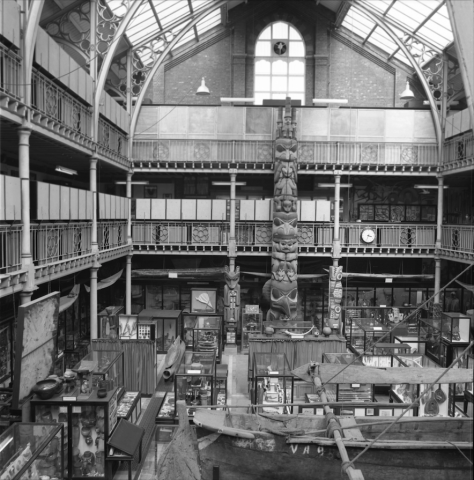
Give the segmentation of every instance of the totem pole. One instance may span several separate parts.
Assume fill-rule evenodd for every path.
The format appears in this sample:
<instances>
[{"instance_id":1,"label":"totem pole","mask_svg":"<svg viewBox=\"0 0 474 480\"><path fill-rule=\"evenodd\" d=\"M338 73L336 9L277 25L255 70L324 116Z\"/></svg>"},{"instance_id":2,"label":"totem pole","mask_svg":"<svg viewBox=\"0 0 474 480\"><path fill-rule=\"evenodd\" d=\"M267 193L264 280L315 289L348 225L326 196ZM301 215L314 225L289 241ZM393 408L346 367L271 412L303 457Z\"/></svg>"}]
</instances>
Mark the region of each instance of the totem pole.
<instances>
[{"instance_id":1,"label":"totem pole","mask_svg":"<svg viewBox=\"0 0 474 480\"><path fill-rule=\"evenodd\" d=\"M297 235L297 154L298 146L296 138L296 124L294 120L295 111L291 107L291 100L287 97L282 120L283 108L279 108L277 127L277 136L275 143L274 188L272 237L273 242L272 253L272 276L270 282L270 301L271 307L267 315L267 321L290 320L295 320L297 315L297 302L298 298L297 277L298 250Z\"/></svg>"},{"instance_id":2,"label":"totem pole","mask_svg":"<svg viewBox=\"0 0 474 480\"><path fill-rule=\"evenodd\" d=\"M239 283L240 275L240 269L238 266L232 271L227 264L224 268L224 278L225 282L224 291L224 318L226 326L227 344L235 344L236 328L239 319L240 309L240 287Z\"/></svg>"},{"instance_id":3,"label":"totem pole","mask_svg":"<svg viewBox=\"0 0 474 480\"><path fill-rule=\"evenodd\" d=\"M341 304L343 293L342 281L343 275L341 266L336 267L332 266L329 269L329 300L328 311L329 317L327 326L332 329L336 329L340 328L341 314Z\"/></svg>"}]
</instances>

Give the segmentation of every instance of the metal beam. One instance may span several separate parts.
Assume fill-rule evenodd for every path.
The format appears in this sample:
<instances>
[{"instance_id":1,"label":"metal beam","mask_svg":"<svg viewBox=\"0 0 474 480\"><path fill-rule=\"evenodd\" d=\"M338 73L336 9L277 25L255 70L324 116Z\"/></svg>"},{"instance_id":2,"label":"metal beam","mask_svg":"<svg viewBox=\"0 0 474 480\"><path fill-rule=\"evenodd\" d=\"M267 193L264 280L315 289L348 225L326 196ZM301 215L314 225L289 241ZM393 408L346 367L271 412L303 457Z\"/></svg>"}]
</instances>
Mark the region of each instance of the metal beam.
<instances>
[{"instance_id":1,"label":"metal beam","mask_svg":"<svg viewBox=\"0 0 474 480\"><path fill-rule=\"evenodd\" d=\"M229 1L227 0L220 0L215 3L194 16L194 18L187 24L183 28L166 47L157 59L149 72L145 81L142 87L133 111L131 120L129 136L129 142L132 143L138 118L143 100L149 85L156 72L163 62L166 57L186 33L200 21L215 10L221 7Z\"/></svg>"}]
</instances>

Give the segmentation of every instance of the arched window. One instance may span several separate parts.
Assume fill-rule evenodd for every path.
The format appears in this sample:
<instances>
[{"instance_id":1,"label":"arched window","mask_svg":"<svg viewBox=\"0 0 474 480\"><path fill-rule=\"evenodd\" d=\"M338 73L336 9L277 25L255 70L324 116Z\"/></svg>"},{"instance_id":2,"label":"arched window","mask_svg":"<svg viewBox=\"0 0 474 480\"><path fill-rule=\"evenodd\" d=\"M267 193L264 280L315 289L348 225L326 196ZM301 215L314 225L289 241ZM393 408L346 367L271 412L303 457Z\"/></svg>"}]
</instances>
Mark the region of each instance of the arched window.
<instances>
[{"instance_id":1,"label":"arched window","mask_svg":"<svg viewBox=\"0 0 474 480\"><path fill-rule=\"evenodd\" d=\"M256 105L260 105L264 99L285 99L288 95L293 99L300 99L303 106L305 95L305 47L302 37L294 27L285 22L278 22L270 25L263 30L256 42L255 59L255 87L254 96Z\"/></svg>"}]
</instances>

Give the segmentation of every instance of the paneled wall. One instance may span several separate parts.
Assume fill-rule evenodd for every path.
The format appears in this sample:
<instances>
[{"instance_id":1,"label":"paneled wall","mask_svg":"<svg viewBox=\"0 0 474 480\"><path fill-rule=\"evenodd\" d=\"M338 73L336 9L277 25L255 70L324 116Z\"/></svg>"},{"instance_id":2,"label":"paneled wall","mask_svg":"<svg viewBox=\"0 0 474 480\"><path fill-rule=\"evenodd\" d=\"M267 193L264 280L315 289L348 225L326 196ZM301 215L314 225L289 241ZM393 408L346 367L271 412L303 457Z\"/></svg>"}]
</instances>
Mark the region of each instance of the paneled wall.
<instances>
[{"instance_id":1,"label":"paneled wall","mask_svg":"<svg viewBox=\"0 0 474 480\"><path fill-rule=\"evenodd\" d=\"M17 221L21 220L21 184L19 178L5 175L0 175L0 221Z\"/></svg>"},{"instance_id":2,"label":"paneled wall","mask_svg":"<svg viewBox=\"0 0 474 480\"><path fill-rule=\"evenodd\" d=\"M93 204L91 191L40 182L31 182L31 199L32 207L30 210L32 220L61 220L65 221L82 220L92 220Z\"/></svg>"},{"instance_id":3,"label":"paneled wall","mask_svg":"<svg viewBox=\"0 0 474 480\"><path fill-rule=\"evenodd\" d=\"M44 30L39 27L38 30L35 53L35 62L46 70L91 106L93 103L93 83L92 79L85 70L72 59Z\"/></svg>"},{"instance_id":4,"label":"paneled wall","mask_svg":"<svg viewBox=\"0 0 474 480\"><path fill-rule=\"evenodd\" d=\"M114 100L107 92L103 92L101 97L100 104L100 113L103 115L114 124L125 132L129 133L129 124L130 122L129 115L125 109Z\"/></svg>"},{"instance_id":5,"label":"paneled wall","mask_svg":"<svg viewBox=\"0 0 474 480\"><path fill-rule=\"evenodd\" d=\"M430 110L417 110L351 109L347 108L329 109L308 107L296 109L297 136L300 141L317 141L415 143L436 143L436 137ZM194 106L190 107L154 106L142 106L136 132L136 139L151 139L155 138L178 139L256 140L273 140L276 129L277 109L269 107L228 107Z\"/></svg>"},{"instance_id":6,"label":"paneled wall","mask_svg":"<svg viewBox=\"0 0 474 480\"><path fill-rule=\"evenodd\" d=\"M466 110L459 111L450 116L446 120L446 126L445 139L461 134L467 131L472 129L473 127L470 117L469 110L465 109Z\"/></svg>"},{"instance_id":7,"label":"paneled wall","mask_svg":"<svg viewBox=\"0 0 474 480\"><path fill-rule=\"evenodd\" d=\"M112 219L128 219L128 201L126 197L122 197L106 194L100 193L98 194L99 214L98 218L101 220Z\"/></svg>"},{"instance_id":8,"label":"paneled wall","mask_svg":"<svg viewBox=\"0 0 474 480\"><path fill-rule=\"evenodd\" d=\"M136 220L198 221L229 221L230 201L219 199L215 200L201 199L136 199ZM236 221L272 221L272 207L273 201L269 200L236 200ZM330 222L331 202L326 200L309 200L307 201L298 201L298 217L301 222Z\"/></svg>"},{"instance_id":9,"label":"paneled wall","mask_svg":"<svg viewBox=\"0 0 474 480\"><path fill-rule=\"evenodd\" d=\"M0 0L0 35L4 36L8 40L13 43L16 47L20 48L21 44L20 30L20 5L14 0Z\"/></svg>"}]
</instances>

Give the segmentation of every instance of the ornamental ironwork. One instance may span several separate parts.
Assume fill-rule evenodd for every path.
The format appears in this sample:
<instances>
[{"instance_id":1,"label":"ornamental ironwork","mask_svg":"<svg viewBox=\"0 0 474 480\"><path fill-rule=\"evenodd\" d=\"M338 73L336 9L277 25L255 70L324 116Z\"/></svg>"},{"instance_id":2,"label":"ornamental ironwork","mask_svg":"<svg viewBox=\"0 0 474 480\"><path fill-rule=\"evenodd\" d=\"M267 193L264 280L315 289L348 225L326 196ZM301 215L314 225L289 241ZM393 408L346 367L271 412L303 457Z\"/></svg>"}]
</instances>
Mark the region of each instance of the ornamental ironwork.
<instances>
[{"instance_id":1,"label":"ornamental ironwork","mask_svg":"<svg viewBox=\"0 0 474 480\"><path fill-rule=\"evenodd\" d=\"M81 110L79 106L79 105L74 103L72 106L71 115L71 122L74 130L79 131L77 132L81 133Z\"/></svg>"},{"instance_id":2,"label":"ornamental ironwork","mask_svg":"<svg viewBox=\"0 0 474 480\"><path fill-rule=\"evenodd\" d=\"M300 144L298 152L298 157L300 161L306 163L310 163L313 161L314 157L314 148L312 144Z\"/></svg>"},{"instance_id":3,"label":"ornamental ironwork","mask_svg":"<svg viewBox=\"0 0 474 480\"><path fill-rule=\"evenodd\" d=\"M373 144L369 144L365 145L361 145L361 163L377 163L378 157L378 146Z\"/></svg>"},{"instance_id":4,"label":"ornamental ironwork","mask_svg":"<svg viewBox=\"0 0 474 480\"><path fill-rule=\"evenodd\" d=\"M73 243L74 253L79 254L82 252L82 227L75 227L73 231Z\"/></svg>"},{"instance_id":5,"label":"ornamental ironwork","mask_svg":"<svg viewBox=\"0 0 474 480\"><path fill-rule=\"evenodd\" d=\"M46 259L50 259L59 255L60 233L56 228L47 228L46 233L47 237L46 248Z\"/></svg>"},{"instance_id":6,"label":"ornamental ironwork","mask_svg":"<svg viewBox=\"0 0 474 480\"><path fill-rule=\"evenodd\" d=\"M199 142L194 144L194 159L197 161L209 161L210 159L211 150L210 149L210 145L207 143L201 142Z\"/></svg>"},{"instance_id":7,"label":"ornamental ironwork","mask_svg":"<svg viewBox=\"0 0 474 480\"><path fill-rule=\"evenodd\" d=\"M105 55L108 51L119 26L128 9L128 0L116 0L114 3L114 13L108 6L106 0L97 0L97 7L98 19L96 28L97 42L95 49L99 55Z\"/></svg>"},{"instance_id":8,"label":"ornamental ironwork","mask_svg":"<svg viewBox=\"0 0 474 480\"><path fill-rule=\"evenodd\" d=\"M45 92L46 97L45 102L45 106L46 114L55 118L57 118L58 108L58 93L56 88L52 85L47 85Z\"/></svg>"},{"instance_id":9,"label":"ornamental ironwork","mask_svg":"<svg viewBox=\"0 0 474 480\"><path fill-rule=\"evenodd\" d=\"M400 231L400 244L410 246L416 243L416 233L415 229L409 228L402 228Z\"/></svg>"},{"instance_id":10,"label":"ornamental ironwork","mask_svg":"<svg viewBox=\"0 0 474 480\"><path fill-rule=\"evenodd\" d=\"M103 239L103 246L102 244L103 249L109 249L110 247L110 226L108 225L104 225L103 228L103 236L102 241Z\"/></svg>"},{"instance_id":11,"label":"ornamental ironwork","mask_svg":"<svg viewBox=\"0 0 474 480\"><path fill-rule=\"evenodd\" d=\"M102 145L108 148L109 148L110 144L110 129L109 125L105 122L102 122Z\"/></svg>"},{"instance_id":12,"label":"ornamental ironwork","mask_svg":"<svg viewBox=\"0 0 474 480\"><path fill-rule=\"evenodd\" d=\"M460 231L457 229L453 229L452 231L451 240L451 244L453 249L458 249L460 245Z\"/></svg>"},{"instance_id":13,"label":"ornamental ironwork","mask_svg":"<svg viewBox=\"0 0 474 480\"><path fill-rule=\"evenodd\" d=\"M418 160L418 146L404 146L403 148L402 146L401 159L401 163L404 164L416 164Z\"/></svg>"},{"instance_id":14,"label":"ornamental ironwork","mask_svg":"<svg viewBox=\"0 0 474 480\"><path fill-rule=\"evenodd\" d=\"M153 159L158 160L168 160L169 158L169 146L162 142L158 142L154 144L153 149Z\"/></svg>"},{"instance_id":15,"label":"ornamental ironwork","mask_svg":"<svg viewBox=\"0 0 474 480\"><path fill-rule=\"evenodd\" d=\"M167 225L159 224L157 225L152 226L151 238L153 243L166 243L168 242L169 234L169 230Z\"/></svg>"},{"instance_id":16,"label":"ornamental ironwork","mask_svg":"<svg viewBox=\"0 0 474 480\"><path fill-rule=\"evenodd\" d=\"M209 242L209 230L206 226L200 225L198 225L193 227L192 237L194 243L204 243Z\"/></svg>"},{"instance_id":17,"label":"ornamental ironwork","mask_svg":"<svg viewBox=\"0 0 474 480\"><path fill-rule=\"evenodd\" d=\"M299 244L314 245L314 231L312 227L308 226L302 226L298 228L298 236L297 234L298 242Z\"/></svg>"},{"instance_id":18,"label":"ornamental ironwork","mask_svg":"<svg viewBox=\"0 0 474 480\"><path fill-rule=\"evenodd\" d=\"M269 244L271 243L272 235L272 228L271 226L263 225L257 225L255 229L255 233L256 243L261 244Z\"/></svg>"},{"instance_id":19,"label":"ornamental ironwork","mask_svg":"<svg viewBox=\"0 0 474 480\"><path fill-rule=\"evenodd\" d=\"M266 143L259 142L257 148L257 160L260 162L268 163L272 163L273 147L271 143L270 142Z\"/></svg>"}]
</instances>

